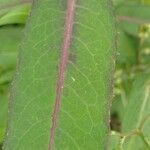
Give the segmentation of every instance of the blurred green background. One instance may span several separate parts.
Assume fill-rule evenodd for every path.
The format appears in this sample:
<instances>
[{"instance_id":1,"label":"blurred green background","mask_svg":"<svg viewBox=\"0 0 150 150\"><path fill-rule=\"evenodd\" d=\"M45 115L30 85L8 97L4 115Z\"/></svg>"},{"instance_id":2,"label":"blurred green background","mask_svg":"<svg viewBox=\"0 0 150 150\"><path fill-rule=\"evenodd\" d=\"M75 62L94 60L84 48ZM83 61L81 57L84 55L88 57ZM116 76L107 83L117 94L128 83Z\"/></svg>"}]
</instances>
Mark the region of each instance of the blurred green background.
<instances>
[{"instance_id":1,"label":"blurred green background","mask_svg":"<svg viewBox=\"0 0 150 150\"><path fill-rule=\"evenodd\" d=\"M150 150L150 0L113 0L115 18L116 18L117 35L116 40L117 50L116 59L116 68L114 78L114 96L112 104L110 125L111 129L111 134L110 145L109 150ZM18 52L20 45L21 40L23 36L23 32L27 17L29 15L31 7L31 0L0 0L0 149L2 149L2 145L4 138L6 127L7 115L8 107L9 91L16 65Z\"/></svg>"}]
</instances>

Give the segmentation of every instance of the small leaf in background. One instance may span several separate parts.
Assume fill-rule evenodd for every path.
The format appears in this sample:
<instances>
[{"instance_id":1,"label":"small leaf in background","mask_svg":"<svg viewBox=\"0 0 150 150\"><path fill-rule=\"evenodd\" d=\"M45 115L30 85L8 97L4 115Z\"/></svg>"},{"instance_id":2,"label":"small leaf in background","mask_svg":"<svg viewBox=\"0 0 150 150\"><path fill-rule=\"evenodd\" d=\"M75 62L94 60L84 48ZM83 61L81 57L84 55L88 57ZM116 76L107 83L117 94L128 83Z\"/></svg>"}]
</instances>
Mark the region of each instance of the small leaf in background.
<instances>
[{"instance_id":1,"label":"small leaf in background","mask_svg":"<svg viewBox=\"0 0 150 150\"><path fill-rule=\"evenodd\" d=\"M150 107L150 77L149 73L145 74L138 75L134 82L133 86L131 90L128 103L125 109L124 110L124 115L122 125L122 132L127 132L129 133L139 128L140 124L142 124L142 120L147 116L150 116L150 111L149 113ZM125 149L129 150L138 149L141 147L146 147L143 141L137 135L134 137L135 136L129 138L131 139L125 144ZM146 131L150 131L150 128L144 132L145 124L143 124L142 129L141 129L144 135L149 139L150 139L150 134ZM149 122L150 120L146 120ZM148 127L150 127L149 125ZM138 142L138 146L137 144Z\"/></svg>"},{"instance_id":2,"label":"small leaf in background","mask_svg":"<svg viewBox=\"0 0 150 150\"><path fill-rule=\"evenodd\" d=\"M16 65L17 56L22 34L23 26L22 27L20 26L7 26L5 27L0 27L0 46L1 44L0 51L0 72L13 68L13 70Z\"/></svg>"},{"instance_id":3,"label":"small leaf in background","mask_svg":"<svg viewBox=\"0 0 150 150\"><path fill-rule=\"evenodd\" d=\"M129 4L131 5L127 4L129 5L122 5L116 9L116 15L118 16L116 16L122 29L128 33L129 34L133 34L131 35L137 36L137 35L140 25L146 24L150 24L150 6L137 4Z\"/></svg>"},{"instance_id":4,"label":"small leaf in background","mask_svg":"<svg viewBox=\"0 0 150 150\"><path fill-rule=\"evenodd\" d=\"M0 9L0 26L8 24L25 24L27 16L28 16L31 5L30 2L29 4L25 4L16 6L12 8L7 7L4 9Z\"/></svg>"},{"instance_id":5,"label":"small leaf in background","mask_svg":"<svg viewBox=\"0 0 150 150\"><path fill-rule=\"evenodd\" d=\"M137 61L137 59L138 45L139 41L138 38L132 36L128 34L123 31L118 29L119 30L118 33L118 50L117 63L118 67L120 64L121 66L124 65L132 65L136 63Z\"/></svg>"}]
</instances>

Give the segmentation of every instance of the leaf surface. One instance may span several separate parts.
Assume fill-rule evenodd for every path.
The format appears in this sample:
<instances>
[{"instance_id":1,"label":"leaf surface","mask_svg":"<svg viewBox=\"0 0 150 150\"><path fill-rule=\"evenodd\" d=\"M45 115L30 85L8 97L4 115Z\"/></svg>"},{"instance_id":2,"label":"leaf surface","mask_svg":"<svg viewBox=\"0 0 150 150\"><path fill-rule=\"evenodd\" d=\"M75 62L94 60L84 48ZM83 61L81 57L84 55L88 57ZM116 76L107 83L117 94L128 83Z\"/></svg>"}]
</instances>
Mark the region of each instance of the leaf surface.
<instances>
[{"instance_id":1,"label":"leaf surface","mask_svg":"<svg viewBox=\"0 0 150 150\"><path fill-rule=\"evenodd\" d=\"M150 130L149 126L150 120L150 119L148 119L144 122L143 123L144 118L147 118L150 114L149 110L150 108L150 84L149 86L150 78L149 73L143 74L145 73L138 75L135 80L129 97L129 101L124 112L124 116L122 126L123 124L122 128L123 132L131 132L136 129L143 124L142 127L142 131L144 134L146 138L150 139L150 135L148 131ZM145 147L146 147L145 145L141 139L137 136L132 136L125 145L125 146L127 150L138 149ZM144 149L148 150L146 148Z\"/></svg>"},{"instance_id":2,"label":"leaf surface","mask_svg":"<svg viewBox=\"0 0 150 150\"><path fill-rule=\"evenodd\" d=\"M19 44L21 40L21 35L22 27L10 26L6 26L8 27L0 27L0 143L2 143L4 139L4 135L6 126L7 114L8 96L8 85L9 87L11 80L12 82L12 77L14 73L14 69L16 65L16 61L19 47Z\"/></svg>"},{"instance_id":3,"label":"leaf surface","mask_svg":"<svg viewBox=\"0 0 150 150\"><path fill-rule=\"evenodd\" d=\"M8 130L6 140L4 146L4 150L45 150L49 149L62 150L83 150L92 149L97 150L106 148L109 132L109 109L111 96L111 91L112 87L111 82L114 63L114 51L115 53L114 38L115 29L109 2L105 0L77 0L64 0L38 0L34 2L30 19L26 28L25 35L20 52L18 65L11 93L11 97Z\"/></svg>"}]
</instances>

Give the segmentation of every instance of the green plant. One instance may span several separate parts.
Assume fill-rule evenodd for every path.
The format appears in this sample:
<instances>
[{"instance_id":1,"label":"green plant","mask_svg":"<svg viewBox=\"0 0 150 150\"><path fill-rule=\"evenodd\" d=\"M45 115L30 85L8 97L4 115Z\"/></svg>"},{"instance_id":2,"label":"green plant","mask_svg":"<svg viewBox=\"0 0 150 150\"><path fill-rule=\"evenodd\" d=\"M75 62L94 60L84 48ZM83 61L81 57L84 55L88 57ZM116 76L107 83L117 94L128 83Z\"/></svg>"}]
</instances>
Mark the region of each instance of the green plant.
<instances>
[{"instance_id":1,"label":"green plant","mask_svg":"<svg viewBox=\"0 0 150 150\"><path fill-rule=\"evenodd\" d=\"M9 116L7 135L4 145L4 150L12 149L13 150L34 149L38 150L55 149L98 149L104 149L107 145L109 130L109 113L110 101L112 96L111 92L112 88L111 82L114 65L114 51L115 53L114 34L115 29L108 1L100 0L90 1L84 1L68 0L64 1L46 0L34 1L32 12L25 31L25 36L21 46L18 65L11 92Z\"/></svg>"},{"instance_id":2,"label":"green plant","mask_svg":"<svg viewBox=\"0 0 150 150\"><path fill-rule=\"evenodd\" d=\"M150 121L150 115L149 111L150 105L150 89L149 85L150 77L150 25L150 11L149 0L113 0L117 24L118 35L116 41L118 49L117 54L116 69L114 77L115 81L114 88L114 96L111 111L110 125L111 129L111 143L107 145L109 150L149 150L150 144L150 131L149 125ZM30 9L31 4L31 0L24 0L20 2L16 0L0 0L0 70L0 144L4 139L4 133L6 126L7 96L9 92L8 88L12 79L12 75L14 74L14 68L16 65L16 57L18 53L18 45L20 45L21 37L23 34L22 30ZM50 127L50 122L45 122L51 119L50 112L45 111L43 112L48 114L46 116L40 111L44 109L38 106L44 105L44 101L40 102L40 96L37 96L36 102L32 102L26 107L21 120L27 120L24 122L19 123L19 127L15 130L19 135L18 131L25 130L29 124L27 116L30 112L34 113L33 117L28 117L34 121L34 116L38 115L37 122L39 118L44 118L45 124L42 122L41 128L34 128L35 133L40 131L44 134L43 137L49 136L49 133L45 134ZM78 54L82 51L74 51L77 49L85 49L95 47L99 47L99 41L104 40L104 34L99 35L101 38L89 47L89 41L94 38L92 36L95 32L86 37L84 42L80 41L76 42L77 39L71 41L71 53L68 58L75 64L78 62ZM41 14L45 14L41 17L36 14L38 6L33 8L34 12L32 13L27 26L25 32L27 37L32 35L37 38L32 38L32 40L38 40L38 35L43 35L45 37L43 32L39 34L39 31L44 28L41 26L31 31L34 25L42 18L43 22L51 15L53 19L54 13L50 14L40 9ZM28 78L23 80L17 77L16 81L21 80L18 84L22 87L22 82L26 83L38 75L38 74L42 69L44 61L45 63L44 68L53 65L51 70L48 69L45 69L40 76L45 76L45 72L48 70L49 74L47 77L55 70L57 76L58 70L50 61L51 60L43 59L47 56L53 58L47 50L47 54L44 54L40 60L41 67L37 68L36 76L30 76L24 67L19 67L19 71L28 74ZM27 57L26 63L33 63L37 60L31 58L38 49L48 48L50 45L45 44L48 40L43 41L35 46L35 51L31 53L28 51L30 47L33 51L32 44L28 44L29 37L22 41L20 54L22 51L21 58ZM82 35L85 28L87 29L86 34L90 33L90 28L84 25L83 29L77 30L83 24L79 24L79 18L83 23L83 18L85 19L84 24L92 24L93 21L96 16L90 12L85 15L81 15L80 9L76 9L77 15L75 15L75 21L77 21L74 26L73 35L79 34ZM59 126L64 126L66 124L72 125L72 128L68 131L72 133L77 129L82 129L89 132L91 124L89 123L86 127L78 128L78 123L67 122L68 118L63 115L67 115L73 120L77 118L72 116L61 110L59 113L64 122L58 122ZM77 92L69 87L64 86L62 100L64 101L69 97L68 93L72 93L71 98L74 99L79 95L79 103L81 99L80 97L81 93L90 82L86 82L85 86L80 87L80 83L76 88ZM67 75L64 84L68 83L72 86L74 83L79 83L80 75L77 79L73 76L73 72L69 73L72 67L69 62L66 71ZM97 110L92 111L94 107L91 106L89 110L83 108L88 108L83 100L79 114L87 112L88 116L83 116L84 122L89 115L89 118L98 116L94 114ZM45 87L45 86L36 87L39 85L43 85L50 80L39 78L42 80L38 83L39 77L37 81L32 80L31 85L36 89L40 89L41 93ZM96 149L92 144L97 142L102 146L101 142L91 140L88 136L98 133L99 131L95 129L96 133L90 133L87 137L87 149ZM85 59L84 67L85 65L87 67L82 70L90 69L89 64L93 69L92 62L94 59L88 62L90 55L88 57L82 59L82 65ZM70 107L72 104L65 102L62 106L70 110L73 115L75 111ZM65 15L58 12L58 16L64 16L57 25L64 26ZM58 64L59 58L59 50L60 42L58 42L57 48L57 56L55 64ZM55 34L62 42L63 36L63 30L60 29L60 34ZM40 132L37 137L36 147L40 148ZM44 107L48 103L47 107L49 108L48 97L41 98L46 100ZM67 138L64 139L65 134L63 137L59 137L59 140L63 138L64 144L69 145L64 142L68 142ZM33 15L36 18L40 18L36 23L32 19ZM30 98L30 96L34 97L34 93L29 95L25 93L28 97L27 102ZM60 5L57 7L64 9L66 5L64 1L62 8ZM23 106L18 105L20 100L15 107L21 109ZM60 135L60 130L56 129L56 135ZM83 51L81 58L88 54ZM91 4L90 7L95 7L96 2ZM11 142L15 144L15 138L13 137ZM52 41L59 40L53 36ZM44 91L43 94L50 93L50 90L48 91ZM72 149L73 145L71 143L71 148L65 147L65 149ZM47 90L51 86L46 83ZM33 90L26 89L29 94ZM97 12L105 13L103 9ZM51 4L42 7L54 6ZM27 142L32 142L32 140L27 139ZM26 149L25 147L21 148L19 145L19 149ZM74 103L74 106L80 104L78 103ZM105 108L107 113L110 110ZM75 133L81 136L84 134ZM110 18L110 25L114 24L112 23ZM97 30L103 29L101 26ZM101 118L106 118L101 114ZM26 136L30 136L30 131ZM99 52L93 57L98 56ZM93 93L91 97L95 94L92 88ZM107 136L105 141L108 143ZM98 18L101 20L101 14ZM90 81L94 78L91 76ZM109 29L107 25L105 29ZM46 31L50 32L50 28ZM90 76L87 72L86 76ZM67 94L67 98L63 97ZM29 110L33 108L33 112ZM37 58L40 54L38 52ZM110 65L111 71L113 69ZM81 150L85 148L80 147ZM49 26L48 23L45 27ZM21 87L18 91L22 90ZM12 93L16 96L15 92ZM22 114L18 114L20 117ZM69 128L65 126L67 130ZM39 110L39 112L34 110ZM57 28L58 26L53 27ZM70 137L71 140L74 140ZM58 146L62 143L59 143Z\"/></svg>"}]
</instances>

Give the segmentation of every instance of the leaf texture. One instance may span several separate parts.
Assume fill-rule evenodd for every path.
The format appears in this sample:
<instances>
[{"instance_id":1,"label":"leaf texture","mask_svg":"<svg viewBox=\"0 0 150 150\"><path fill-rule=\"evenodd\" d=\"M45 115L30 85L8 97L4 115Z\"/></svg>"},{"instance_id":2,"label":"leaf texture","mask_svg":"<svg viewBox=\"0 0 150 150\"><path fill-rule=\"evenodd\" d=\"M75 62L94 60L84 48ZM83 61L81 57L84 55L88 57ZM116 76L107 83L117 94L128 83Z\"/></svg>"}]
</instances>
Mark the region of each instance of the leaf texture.
<instances>
[{"instance_id":1,"label":"leaf texture","mask_svg":"<svg viewBox=\"0 0 150 150\"><path fill-rule=\"evenodd\" d=\"M122 128L123 132L131 132L136 129L143 124L142 127L142 131L145 136L148 140L150 139L150 135L148 131L150 130L149 123L149 119L148 119L150 115L149 109L150 107L150 88L149 83L150 79L149 72L147 73L138 75L135 80L129 97L129 101L125 110L124 111L124 116L122 126L123 124ZM136 149L141 150L139 149L144 149L148 150L144 147L146 147L143 141L137 136L134 137L132 136L125 145L125 149L129 150ZM142 121L146 118L148 118L144 121Z\"/></svg>"},{"instance_id":2,"label":"leaf texture","mask_svg":"<svg viewBox=\"0 0 150 150\"><path fill-rule=\"evenodd\" d=\"M31 16L26 27L25 36L23 41L21 47L17 69L12 88L10 97L11 101L10 104L8 128L6 139L4 146L4 150L63 150L102 150L106 148L109 134L109 109L110 105L112 84L111 82L114 65L114 60L115 46L114 41L115 31L114 22L109 1L103 0L55 0L38 0L33 2L33 6Z\"/></svg>"}]
</instances>

